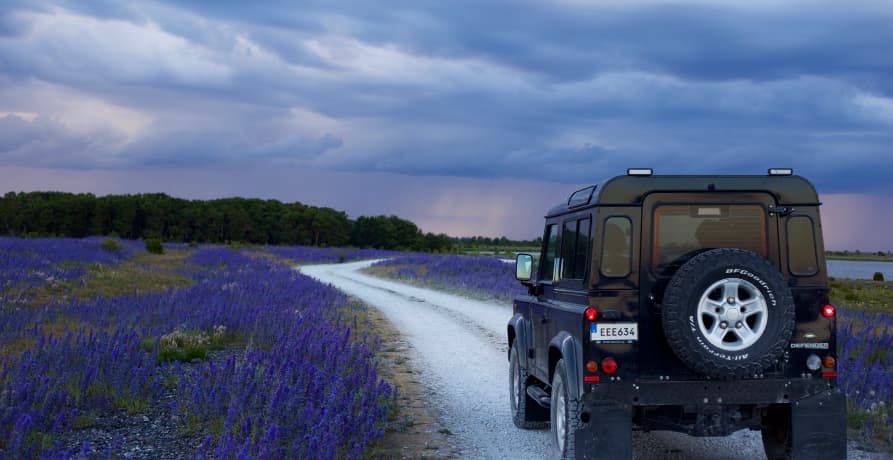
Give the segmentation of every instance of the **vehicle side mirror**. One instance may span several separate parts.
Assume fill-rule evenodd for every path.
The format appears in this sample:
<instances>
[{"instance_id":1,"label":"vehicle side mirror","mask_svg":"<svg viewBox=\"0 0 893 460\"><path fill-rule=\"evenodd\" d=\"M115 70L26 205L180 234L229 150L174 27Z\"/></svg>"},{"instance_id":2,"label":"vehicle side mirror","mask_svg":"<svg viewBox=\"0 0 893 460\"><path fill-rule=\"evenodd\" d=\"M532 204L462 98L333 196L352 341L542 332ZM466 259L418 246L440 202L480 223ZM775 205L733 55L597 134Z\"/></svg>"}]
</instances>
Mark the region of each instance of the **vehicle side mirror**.
<instances>
[{"instance_id":1,"label":"vehicle side mirror","mask_svg":"<svg viewBox=\"0 0 893 460\"><path fill-rule=\"evenodd\" d=\"M533 259L531 254L517 254L515 263L516 275L516 279L523 282L529 281L532 277L532 273Z\"/></svg>"}]
</instances>

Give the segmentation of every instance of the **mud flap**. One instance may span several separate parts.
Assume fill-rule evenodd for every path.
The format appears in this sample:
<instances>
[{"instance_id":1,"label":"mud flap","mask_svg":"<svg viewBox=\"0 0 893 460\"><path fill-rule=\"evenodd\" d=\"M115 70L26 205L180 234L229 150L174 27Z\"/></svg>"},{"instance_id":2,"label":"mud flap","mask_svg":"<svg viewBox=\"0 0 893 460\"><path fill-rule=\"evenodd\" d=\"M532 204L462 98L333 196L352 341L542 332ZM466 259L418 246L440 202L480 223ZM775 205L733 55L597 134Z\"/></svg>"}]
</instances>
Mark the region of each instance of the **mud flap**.
<instances>
[{"instance_id":1,"label":"mud flap","mask_svg":"<svg viewBox=\"0 0 893 460\"><path fill-rule=\"evenodd\" d=\"M834 390L815 395L791 404L792 455L793 459L845 459L847 451L846 398L839 390Z\"/></svg>"},{"instance_id":2,"label":"mud flap","mask_svg":"<svg viewBox=\"0 0 893 460\"><path fill-rule=\"evenodd\" d=\"M584 405L583 410L583 420L581 427L575 434L576 459L630 459L632 455L632 406L609 401L596 401Z\"/></svg>"}]
</instances>

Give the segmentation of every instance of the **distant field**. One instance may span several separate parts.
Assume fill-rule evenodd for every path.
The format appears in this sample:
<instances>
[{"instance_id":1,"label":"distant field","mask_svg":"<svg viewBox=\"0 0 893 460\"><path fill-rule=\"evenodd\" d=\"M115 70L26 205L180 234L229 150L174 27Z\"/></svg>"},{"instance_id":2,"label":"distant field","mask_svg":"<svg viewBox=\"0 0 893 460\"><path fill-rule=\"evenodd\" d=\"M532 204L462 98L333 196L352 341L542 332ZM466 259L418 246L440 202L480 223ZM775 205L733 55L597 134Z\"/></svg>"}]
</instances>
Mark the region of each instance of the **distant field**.
<instances>
[{"instance_id":1,"label":"distant field","mask_svg":"<svg viewBox=\"0 0 893 460\"><path fill-rule=\"evenodd\" d=\"M856 253L831 251L833 252L826 252L826 259L839 260L864 261L889 262L893 262L893 254L889 253Z\"/></svg>"},{"instance_id":2,"label":"distant field","mask_svg":"<svg viewBox=\"0 0 893 460\"><path fill-rule=\"evenodd\" d=\"M383 434L393 402L393 388L378 375L376 360L378 343L372 334L352 330L357 320L345 295L294 271L291 266L251 248L241 251L211 246L168 245L164 255L146 253L139 242L104 239L0 239L0 458L359 458L372 451ZM290 260L353 257L343 251L296 247L286 251Z\"/></svg>"}]
</instances>

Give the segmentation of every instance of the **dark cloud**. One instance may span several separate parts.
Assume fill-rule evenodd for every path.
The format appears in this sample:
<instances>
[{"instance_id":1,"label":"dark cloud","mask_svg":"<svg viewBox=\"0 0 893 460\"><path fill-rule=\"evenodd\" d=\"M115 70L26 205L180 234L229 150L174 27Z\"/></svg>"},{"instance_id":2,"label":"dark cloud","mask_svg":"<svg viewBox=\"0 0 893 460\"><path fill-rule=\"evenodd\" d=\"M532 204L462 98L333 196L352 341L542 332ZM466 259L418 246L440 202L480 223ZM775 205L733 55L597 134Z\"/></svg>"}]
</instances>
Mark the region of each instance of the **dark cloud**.
<instances>
[{"instance_id":1,"label":"dark cloud","mask_svg":"<svg viewBox=\"0 0 893 460\"><path fill-rule=\"evenodd\" d=\"M0 155L11 152L20 148L27 143L40 139L45 134L42 129L35 127L27 121L15 115L8 115L0 119Z\"/></svg>"},{"instance_id":2,"label":"dark cloud","mask_svg":"<svg viewBox=\"0 0 893 460\"><path fill-rule=\"evenodd\" d=\"M113 142L113 139L106 133L96 133L91 136L78 135L70 131L67 127L55 120L39 117L29 121L15 115L7 115L0 119L0 163L8 165L22 165L72 168L76 169L96 165L95 158L91 158L91 149L97 143Z\"/></svg>"},{"instance_id":3,"label":"dark cloud","mask_svg":"<svg viewBox=\"0 0 893 460\"><path fill-rule=\"evenodd\" d=\"M156 168L184 168L210 166L221 166L238 167L242 165L260 162L276 162L285 163L306 162L342 145L342 140L328 133L318 138L309 138L298 136L290 136L280 139L251 142L241 133L216 130L202 131L180 130L149 138L121 149L121 154L127 166L137 165Z\"/></svg>"},{"instance_id":4,"label":"dark cloud","mask_svg":"<svg viewBox=\"0 0 893 460\"><path fill-rule=\"evenodd\" d=\"M0 119L0 151L0 163L163 168L292 163L346 171L375 171L417 175L534 178L574 184L592 182L634 166L651 166L664 173L760 173L771 165L792 166L818 180L825 192L889 190L891 183L879 171L892 169L893 63L886 48L893 42L893 10L868 2L836 5L722 6L705 2L619 2L599 7L540 1L417 1L361 2L330 0L296 2L149 2L134 4L106 1L9 3L0 8L0 80L16 88L0 94L0 111L54 114L54 104L73 96L135 111L152 120L135 128L104 126L100 115L93 129L76 129L43 116L30 123L18 117ZM44 102L29 108L26 93ZM39 97L49 87L54 97Z\"/></svg>"},{"instance_id":5,"label":"dark cloud","mask_svg":"<svg viewBox=\"0 0 893 460\"><path fill-rule=\"evenodd\" d=\"M395 43L413 52L450 58L481 57L501 62L524 71L564 81L588 78L605 71L636 69L672 73L685 78L770 80L808 75L836 75L856 79L880 72L893 72L893 60L882 58L889 42L893 41L893 30L889 26L893 11L867 7L871 2L834 5L795 4L760 8L743 5L732 7L678 2L639 5L635 2L625 5L562 7L551 2L458 0L450 2L422 1L353 2L347 1L264 2L258 5L238 2L221 9L218 3L169 2L198 13L252 26L263 25L295 33L320 33L330 31L324 24L335 17L350 34L370 43Z\"/></svg>"}]
</instances>

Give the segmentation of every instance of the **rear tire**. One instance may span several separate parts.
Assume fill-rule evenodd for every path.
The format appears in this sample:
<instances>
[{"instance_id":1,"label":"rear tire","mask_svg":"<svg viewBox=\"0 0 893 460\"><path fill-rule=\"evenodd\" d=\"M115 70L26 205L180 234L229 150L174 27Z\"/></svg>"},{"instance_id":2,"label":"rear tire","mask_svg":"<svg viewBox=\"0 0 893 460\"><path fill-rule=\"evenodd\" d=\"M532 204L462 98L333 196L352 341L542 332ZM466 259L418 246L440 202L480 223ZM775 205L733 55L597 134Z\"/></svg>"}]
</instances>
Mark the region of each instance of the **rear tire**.
<instances>
[{"instance_id":1,"label":"rear tire","mask_svg":"<svg viewBox=\"0 0 893 460\"><path fill-rule=\"evenodd\" d=\"M581 423L579 416L579 401L569 397L566 381L568 381L564 362L560 359L556 365L552 382L551 405L551 431L553 439L562 459L572 459L576 457L576 449L575 434L581 427Z\"/></svg>"},{"instance_id":2,"label":"rear tire","mask_svg":"<svg viewBox=\"0 0 893 460\"><path fill-rule=\"evenodd\" d=\"M548 415L546 409L543 408L527 394L527 388L530 380L528 372L520 366L520 362L517 347L513 345L510 352L509 389L513 423L518 427L524 429L530 429L545 428L548 424Z\"/></svg>"}]
</instances>

